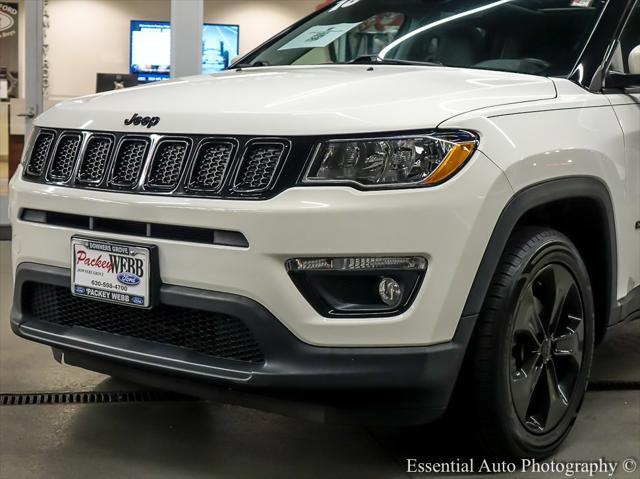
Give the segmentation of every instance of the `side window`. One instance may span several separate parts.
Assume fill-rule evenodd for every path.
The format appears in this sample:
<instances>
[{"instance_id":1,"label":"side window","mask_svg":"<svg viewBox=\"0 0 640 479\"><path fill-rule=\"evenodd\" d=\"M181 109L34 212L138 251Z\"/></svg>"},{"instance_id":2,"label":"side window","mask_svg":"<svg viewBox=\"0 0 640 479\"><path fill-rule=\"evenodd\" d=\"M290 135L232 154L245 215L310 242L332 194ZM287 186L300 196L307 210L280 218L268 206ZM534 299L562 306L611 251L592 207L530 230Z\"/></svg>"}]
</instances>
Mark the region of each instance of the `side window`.
<instances>
[{"instance_id":1,"label":"side window","mask_svg":"<svg viewBox=\"0 0 640 479\"><path fill-rule=\"evenodd\" d=\"M626 73L640 74L640 1L636 5L630 17L620 38L620 47L616 52L613 60L612 69Z\"/></svg>"}]
</instances>

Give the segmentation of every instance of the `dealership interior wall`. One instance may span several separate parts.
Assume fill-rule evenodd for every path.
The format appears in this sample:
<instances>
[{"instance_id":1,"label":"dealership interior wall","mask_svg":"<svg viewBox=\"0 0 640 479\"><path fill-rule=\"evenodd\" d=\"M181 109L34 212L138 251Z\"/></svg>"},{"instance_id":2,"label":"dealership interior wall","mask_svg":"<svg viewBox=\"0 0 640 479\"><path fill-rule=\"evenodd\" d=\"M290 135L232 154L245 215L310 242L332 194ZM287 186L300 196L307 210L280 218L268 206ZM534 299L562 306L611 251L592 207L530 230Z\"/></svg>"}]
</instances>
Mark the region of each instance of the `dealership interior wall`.
<instances>
[{"instance_id":1,"label":"dealership interior wall","mask_svg":"<svg viewBox=\"0 0 640 479\"><path fill-rule=\"evenodd\" d=\"M95 93L96 72L127 73L129 69L129 32L131 20L169 21L170 17L170 0L49 0L47 8L49 17L46 42L49 46L47 55L49 63L49 98L56 99ZM240 54L246 53L297 20L314 11L320 0L204 0L204 23L238 24L240 28Z\"/></svg>"}]
</instances>

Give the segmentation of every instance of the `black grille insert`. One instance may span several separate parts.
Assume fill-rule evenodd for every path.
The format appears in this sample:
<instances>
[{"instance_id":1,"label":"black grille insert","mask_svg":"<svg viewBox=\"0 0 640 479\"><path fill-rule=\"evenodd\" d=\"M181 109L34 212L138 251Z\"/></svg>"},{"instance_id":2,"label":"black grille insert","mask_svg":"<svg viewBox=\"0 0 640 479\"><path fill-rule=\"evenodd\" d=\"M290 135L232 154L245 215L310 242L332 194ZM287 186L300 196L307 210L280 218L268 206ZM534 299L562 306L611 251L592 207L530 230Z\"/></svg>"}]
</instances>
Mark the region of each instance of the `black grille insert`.
<instances>
[{"instance_id":1,"label":"black grille insert","mask_svg":"<svg viewBox=\"0 0 640 479\"><path fill-rule=\"evenodd\" d=\"M235 144L231 142L206 141L199 148L188 183L188 189L192 190L216 192L222 187L227 171L235 152Z\"/></svg>"},{"instance_id":2,"label":"black grille insert","mask_svg":"<svg viewBox=\"0 0 640 479\"><path fill-rule=\"evenodd\" d=\"M318 139L310 137L282 138L277 137L215 136L200 134L163 134L57 129L37 129L29 146L23 175L25 180L38 183L111 192L125 192L140 195L170 195L180 197L250 200L268 199L297 184L302 164ZM301 161L286 163L290 156Z\"/></svg>"},{"instance_id":3,"label":"black grille insert","mask_svg":"<svg viewBox=\"0 0 640 479\"><path fill-rule=\"evenodd\" d=\"M94 135L89 139L82 159L77 178L79 182L90 184L98 184L102 181L111 152L114 140L111 136Z\"/></svg>"},{"instance_id":4,"label":"black grille insert","mask_svg":"<svg viewBox=\"0 0 640 479\"><path fill-rule=\"evenodd\" d=\"M177 185L188 153L189 145L188 141L178 140L163 140L157 146L154 153L147 183L148 187L160 189L174 189Z\"/></svg>"},{"instance_id":5,"label":"black grille insert","mask_svg":"<svg viewBox=\"0 0 640 479\"><path fill-rule=\"evenodd\" d=\"M56 135L51 131L40 131L34 143L26 170L26 175L33 177L39 176L43 173Z\"/></svg>"},{"instance_id":6,"label":"black grille insert","mask_svg":"<svg viewBox=\"0 0 640 479\"><path fill-rule=\"evenodd\" d=\"M193 309L165 305L161 305L150 311L74 297L68 288L40 283L29 283L24 287L23 300L23 308L33 319L68 327L79 327L110 334L138 339L189 350L211 357L256 363L264 362L264 356L253 334L241 320L230 316Z\"/></svg>"},{"instance_id":7,"label":"black grille insert","mask_svg":"<svg viewBox=\"0 0 640 479\"><path fill-rule=\"evenodd\" d=\"M146 157L150 142L145 138L126 138L120 143L110 180L110 184L114 186L133 188L137 183Z\"/></svg>"},{"instance_id":8,"label":"black grille insert","mask_svg":"<svg viewBox=\"0 0 640 479\"><path fill-rule=\"evenodd\" d=\"M234 190L240 192L259 192L267 190L273 182L279 165L285 154L286 150L285 144L280 142L268 143L257 142L250 145L245 152L234 183Z\"/></svg>"},{"instance_id":9,"label":"black grille insert","mask_svg":"<svg viewBox=\"0 0 640 479\"><path fill-rule=\"evenodd\" d=\"M78 154L82 141L82 135L75 133L65 133L59 137L48 174L49 178L55 181L65 182L69 180L73 172Z\"/></svg>"}]
</instances>

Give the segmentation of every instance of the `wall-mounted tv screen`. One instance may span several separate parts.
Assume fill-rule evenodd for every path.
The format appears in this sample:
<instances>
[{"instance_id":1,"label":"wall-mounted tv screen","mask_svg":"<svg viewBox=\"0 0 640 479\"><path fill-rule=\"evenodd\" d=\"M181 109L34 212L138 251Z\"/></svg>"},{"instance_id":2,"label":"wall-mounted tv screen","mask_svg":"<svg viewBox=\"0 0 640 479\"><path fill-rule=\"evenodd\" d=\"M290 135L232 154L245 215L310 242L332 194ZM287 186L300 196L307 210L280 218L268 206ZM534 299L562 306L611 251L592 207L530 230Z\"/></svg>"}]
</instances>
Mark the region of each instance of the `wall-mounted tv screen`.
<instances>
[{"instance_id":1,"label":"wall-mounted tv screen","mask_svg":"<svg viewBox=\"0 0 640 479\"><path fill-rule=\"evenodd\" d=\"M158 22L133 20L131 24L130 33L130 73L138 75L138 82L143 83L170 78L170 41L171 30L169 22ZM203 75L223 70L228 67L232 59L239 54L239 25L203 24L202 46L203 58L202 69Z\"/></svg>"}]
</instances>

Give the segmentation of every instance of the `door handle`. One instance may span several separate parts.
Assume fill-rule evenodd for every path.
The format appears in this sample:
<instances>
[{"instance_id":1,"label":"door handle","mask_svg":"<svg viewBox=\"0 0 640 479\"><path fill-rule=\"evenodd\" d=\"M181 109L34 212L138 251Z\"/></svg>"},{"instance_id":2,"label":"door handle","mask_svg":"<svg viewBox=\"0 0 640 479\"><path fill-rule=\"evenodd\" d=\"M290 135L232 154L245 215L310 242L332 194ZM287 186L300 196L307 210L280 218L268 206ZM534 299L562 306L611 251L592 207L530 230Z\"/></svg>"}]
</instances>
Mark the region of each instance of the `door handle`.
<instances>
[{"instance_id":1,"label":"door handle","mask_svg":"<svg viewBox=\"0 0 640 479\"><path fill-rule=\"evenodd\" d=\"M33 108L29 108L25 113L22 113L15 115L19 117L24 117L32 119L33 118L37 115L35 115L35 111Z\"/></svg>"}]
</instances>

